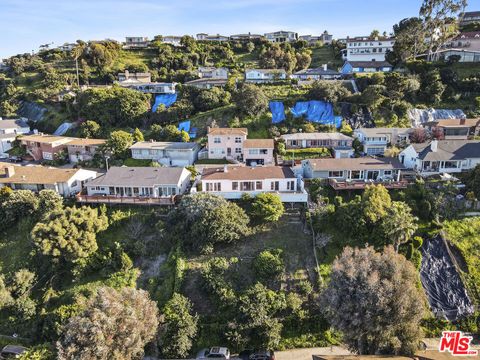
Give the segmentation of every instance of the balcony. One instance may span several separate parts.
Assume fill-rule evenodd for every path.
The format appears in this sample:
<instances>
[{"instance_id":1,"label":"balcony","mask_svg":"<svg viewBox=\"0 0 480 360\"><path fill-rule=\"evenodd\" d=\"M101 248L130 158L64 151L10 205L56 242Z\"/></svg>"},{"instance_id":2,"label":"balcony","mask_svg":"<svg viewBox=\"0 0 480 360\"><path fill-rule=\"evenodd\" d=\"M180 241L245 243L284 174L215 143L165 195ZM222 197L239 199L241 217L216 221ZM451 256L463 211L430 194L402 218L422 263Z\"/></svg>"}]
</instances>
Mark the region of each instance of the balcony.
<instances>
[{"instance_id":1,"label":"balcony","mask_svg":"<svg viewBox=\"0 0 480 360\"><path fill-rule=\"evenodd\" d=\"M157 198L144 196L130 196L100 195L93 195L77 194L76 197L77 202L84 203L91 203L114 204L143 205L173 205L179 200L180 196L176 195L175 196L161 197Z\"/></svg>"},{"instance_id":2,"label":"balcony","mask_svg":"<svg viewBox=\"0 0 480 360\"><path fill-rule=\"evenodd\" d=\"M335 179L329 179L329 185L335 190L363 190L368 185L382 185L388 189L403 189L408 187L409 181L405 180L401 180L397 181L393 180L378 181L368 180L341 180L339 181Z\"/></svg>"}]
</instances>

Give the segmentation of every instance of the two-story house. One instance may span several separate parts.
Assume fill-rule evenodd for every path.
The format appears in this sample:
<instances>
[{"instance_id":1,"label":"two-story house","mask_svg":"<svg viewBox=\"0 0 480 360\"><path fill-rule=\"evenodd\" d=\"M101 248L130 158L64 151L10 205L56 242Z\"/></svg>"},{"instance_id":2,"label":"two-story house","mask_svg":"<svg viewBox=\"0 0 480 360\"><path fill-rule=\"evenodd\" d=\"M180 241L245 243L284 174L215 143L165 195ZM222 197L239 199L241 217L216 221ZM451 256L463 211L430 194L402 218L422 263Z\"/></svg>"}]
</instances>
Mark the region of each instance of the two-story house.
<instances>
[{"instance_id":1,"label":"two-story house","mask_svg":"<svg viewBox=\"0 0 480 360\"><path fill-rule=\"evenodd\" d=\"M388 145L403 145L409 143L409 137L412 130L411 128L360 128L355 130L354 131L354 136L363 144L363 152L368 155L383 155Z\"/></svg>"},{"instance_id":2,"label":"two-story house","mask_svg":"<svg viewBox=\"0 0 480 360\"><path fill-rule=\"evenodd\" d=\"M287 80L287 72L283 69L246 69L245 72L245 81L255 83L266 83Z\"/></svg>"},{"instance_id":3,"label":"two-story house","mask_svg":"<svg viewBox=\"0 0 480 360\"><path fill-rule=\"evenodd\" d=\"M268 41L273 42L281 43L284 42L293 42L298 40L298 33L290 31L285 31L282 30L278 31L269 33L265 33L265 37Z\"/></svg>"},{"instance_id":4,"label":"two-story house","mask_svg":"<svg viewBox=\"0 0 480 360\"><path fill-rule=\"evenodd\" d=\"M183 167L111 167L106 173L90 181L85 184L86 192L78 195L77 200L84 203L109 203L114 204L118 203L144 205L171 205L175 204L177 197L185 193L190 183L191 173Z\"/></svg>"},{"instance_id":5,"label":"two-story house","mask_svg":"<svg viewBox=\"0 0 480 360\"><path fill-rule=\"evenodd\" d=\"M191 142L164 142L147 141L143 142L138 142L131 146L130 149L132 154L132 158L137 159L147 159L156 161L165 166L184 166L193 165L196 160L197 160L200 147L197 143Z\"/></svg>"},{"instance_id":6,"label":"two-story house","mask_svg":"<svg viewBox=\"0 0 480 360\"><path fill-rule=\"evenodd\" d=\"M208 152L208 158L213 159L222 159L226 158L229 159L242 160L243 156L243 145L247 137L249 131L245 128L209 128L207 130L208 146L207 144Z\"/></svg>"},{"instance_id":7,"label":"two-story house","mask_svg":"<svg viewBox=\"0 0 480 360\"><path fill-rule=\"evenodd\" d=\"M139 48L147 48L149 44L149 40L148 37L147 37L129 36L131 37L126 37L126 42L125 40L124 48L130 49Z\"/></svg>"},{"instance_id":8,"label":"two-story house","mask_svg":"<svg viewBox=\"0 0 480 360\"><path fill-rule=\"evenodd\" d=\"M200 78L209 79L228 79L228 76L229 72L227 68L223 67L215 68L217 67L198 67L197 71Z\"/></svg>"},{"instance_id":9,"label":"two-story house","mask_svg":"<svg viewBox=\"0 0 480 360\"><path fill-rule=\"evenodd\" d=\"M480 164L480 141L472 140L433 140L430 142L410 145L399 154L399 158L401 162L406 168L415 170L422 176L427 176L444 173L457 173L469 170Z\"/></svg>"},{"instance_id":10,"label":"two-story house","mask_svg":"<svg viewBox=\"0 0 480 360\"><path fill-rule=\"evenodd\" d=\"M373 184L381 184L388 188L403 188L407 186L408 182L401 179L401 173L405 166L400 163L397 158L380 158L360 157L362 158L320 159L307 159L302 161L302 168L304 177L308 179L316 178L326 180L336 190L344 190L363 189L366 185Z\"/></svg>"},{"instance_id":11,"label":"two-story house","mask_svg":"<svg viewBox=\"0 0 480 360\"><path fill-rule=\"evenodd\" d=\"M434 135L438 136L438 139L453 140L466 140L470 137L478 135L480 131L480 118L476 119L443 119L435 120L423 123L422 126L428 129Z\"/></svg>"},{"instance_id":12,"label":"two-story house","mask_svg":"<svg viewBox=\"0 0 480 360\"><path fill-rule=\"evenodd\" d=\"M310 46L311 45L315 45L315 43L320 42L324 44L325 45L331 44L334 37L325 30L322 34L318 36L306 35L299 36L299 40L303 40L308 42Z\"/></svg>"},{"instance_id":13,"label":"two-story house","mask_svg":"<svg viewBox=\"0 0 480 360\"><path fill-rule=\"evenodd\" d=\"M35 161L46 160L53 160L66 155L67 149L67 144L73 140L72 138L62 136L50 135L39 133L40 134L26 135L19 138L21 143L25 148L27 153L33 157Z\"/></svg>"},{"instance_id":14,"label":"two-story house","mask_svg":"<svg viewBox=\"0 0 480 360\"><path fill-rule=\"evenodd\" d=\"M8 156L8 152L12 147L12 145L18 135L23 134L27 134L30 132L30 128L28 124L24 120L16 119L0 119L0 158Z\"/></svg>"},{"instance_id":15,"label":"two-story house","mask_svg":"<svg viewBox=\"0 0 480 360\"><path fill-rule=\"evenodd\" d=\"M69 197L74 195L82 190L86 181L93 179L97 176L97 172L83 169L64 169L40 166L30 166L0 165L0 188L6 186L14 190L30 190L36 192L45 189L53 190L62 196Z\"/></svg>"},{"instance_id":16,"label":"two-story house","mask_svg":"<svg viewBox=\"0 0 480 360\"><path fill-rule=\"evenodd\" d=\"M240 199L244 193L254 196L260 193L270 192L278 194L283 202L297 202L306 203L308 197L302 180L296 177L292 170L288 167L274 166L248 167L247 166L225 166L222 168L205 168L202 173L201 178L201 191L218 195L228 199Z\"/></svg>"},{"instance_id":17,"label":"two-story house","mask_svg":"<svg viewBox=\"0 0 480 360\"><path fill-rule=\"evenodd\" d=\"M385 56L388 51L392 51L396 39L390 38L383 38L357 37L352 38L347 38L346 45L347 54L346 55L346 60L348 61L381 62L386 60Z\"/></svg>"},{"instance_id":18,"label":"two-story house","mask_svg":"<svg viewBox=\"0 0 480 360\"><path fill-rule=\"evenodd\" d=\"M243 143L243 160L247 166L264 165L268 165L273 164L274 160L273 159L274 143L274 139L246 139Z\"/></svg>"},{"instance_id":19,"label":"two-story house","mask_svg":"<svg viewBox=\"0 0 480 360\"><path fill-rule=\"evenodd\" d=\"M99 150L101 146L105 144L106 140L104 139L90 139L78 138L74 138L69 142L67 144L67 150L70 163L76 163L82 161L87 161L92 160L94 156Z\"/></svg>"},{"instance_id":20,"label":"two-story house","mask_svg":"<svg viewBox=\"0 0 480 360\"><path fill-rule=\"evenodd\" d=\"M211 41L224 42L229 40L229 37L227 36L222 35L218 34L214 35L210 35L206 33L200 33L196 34L196 40L201 41Z\"/></svg>"}]
</instances>

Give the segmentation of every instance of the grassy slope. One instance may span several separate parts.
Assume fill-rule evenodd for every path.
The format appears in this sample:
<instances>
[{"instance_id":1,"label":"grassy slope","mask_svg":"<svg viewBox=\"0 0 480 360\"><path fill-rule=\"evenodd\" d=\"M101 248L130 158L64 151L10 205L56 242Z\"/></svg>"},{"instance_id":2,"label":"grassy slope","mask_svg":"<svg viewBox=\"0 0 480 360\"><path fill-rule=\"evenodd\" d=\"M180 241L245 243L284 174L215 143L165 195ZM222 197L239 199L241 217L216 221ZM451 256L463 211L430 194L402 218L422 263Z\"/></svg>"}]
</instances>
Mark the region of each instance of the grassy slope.
<instances>
[{"instance_id":1,"label":"grassy slope","mask_svg":"<svg viewBox=\"0 0 480 360\"><path fill-rule=\"evenodd\" d=\"M328 64L331 68L335 69L343 64L342 59L335 59L333 51L331 47L327 46L321 46L323 47L312 48L312 61L310 67L314 68L322 66L324 64Z\"/></svg>"},{"instance_id":2,"label":"grassy slope","mask_svg":"<svg viewBox=\"0 0 480 360\"><path fill-rule=\"evenodd\" d=\"M466 280L466 284L469 290L469 293L474 297L477 304L480 304L480 295L479 291L480 279L480 217L476 217L470 218L445 222L444 229L446 231L448 240L460 251L467 268L463 275Z\"/></svg>"}]
</instances>

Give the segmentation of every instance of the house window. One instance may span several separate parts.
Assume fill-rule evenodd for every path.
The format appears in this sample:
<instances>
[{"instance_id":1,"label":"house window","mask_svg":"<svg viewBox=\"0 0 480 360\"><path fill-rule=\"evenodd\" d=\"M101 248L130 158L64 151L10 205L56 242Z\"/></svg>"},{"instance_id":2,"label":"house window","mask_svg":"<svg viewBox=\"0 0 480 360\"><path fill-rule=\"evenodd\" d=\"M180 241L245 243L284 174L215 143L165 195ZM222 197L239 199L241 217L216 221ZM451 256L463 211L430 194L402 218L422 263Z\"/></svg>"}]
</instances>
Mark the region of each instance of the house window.
<instances>
[{"instance_id":1,"label":"house window","mask_svg":"<svg viewBox=\"0 0 480 360\"><path fill-rule=\"evenodd\" d=\"M272 181L271 184L271 190L274 191L278 191L279 189L279 181Z\"/></svg>"},{"instance_id":2,"label":"house window","mask_svg":"<svg viewBox=\"0 0 480 360\"><path fill-rule=\"evenodd\" d=\"M235 137L235 143L241 143L242 142L242 138L240 137Z\"/></svg>"},{"instance_id":3,"label":"house window","mask_svg":"<svg viewBox=\"0 0 480 360\"><path fill-rule=\"evenodd\" d=\"M70 185L73 187L74 187L78 186L78 182L76 180Z\"/></svg>"},{"instance_id":4,"label":"house window","mask_svg":"<svg viewBox=\"0 0 480 360\"><path fill-rule=\"evenodd\" d=\"M287 184L287 190L293 190L291 191L295 190L295 181L288 181Z\"/></svg>"},{"instance_id":5,"label":"house window","mask_svg":"<svg viewBox=\"0 0 480 360\"><path fill-rule=\"evenodd\" d=\"M257 149L249 149L249 155L255 155L259 154L259 150Z\"/></svg>"},{"instance_id":6,"label":"house window","mask_svg":"<svg viewBox=\"0 0 480 360\"><path fill-rule=\"evenodd\" d=\"M350 178L353 179L361 179L362 177L362 171L357 170L353 170L352 169Z\"/></svg>"},{"instance_id":7,"label":"house window","mask_svg":"<svg viewBox=\"0 0 480 360\"><path fill-rule=\"evenodd\" d=\"M238 182L232 182L232 190L234 191L238 191Z\"/></svg>"},{"instance_id":8,"label":"house window","mask_svg":"<svg viewBox=\"0 0 480 360\"><path fill-rule=\"evenodd\" d=\"M255 189L254 187L255 183L253 182L241 182L241 191L254 191Z\"/></svg>"},{"instance_id":9,"label":"house window","mask_svg":"<svg viewBox=\"0 0 480 360\"><path fill-rule=\"evenodd\" d=\"M256 190L262 190L262 188L263 186L261 181L256 181Z\"/></svg>"},{"instance_id":10,"label":"house window","mask_svg":"<svg viewBox=\"0 0 480 360\"><path fill-rule=\"evenodd\" d=\"M343 177L343 171L329 171L329 178L338 178Z\"/></svg>"},{"instance_id":11,"label":"house window","mask_svg":"<svg viewBox=\"0 0 480 360\"><path fill-rule=\"evenodd\" d=\"M206 186L206 191L221 191L221 183L217 182L215 183L207 183Z\"/></svg>"},{"instance_id":12,"label":"house window","mask_svg":"<svg viewBox=\"0 0 480 360\"><path fill-rule=\"evenodd\" d=\"M235 148L235 153L237 154L241 154L242 153L242 149L240 148Z\"/></svg>"},{"instance_id":13,"label":"house window","mask_svg":"<svg viewBox=\"0 0 480 360\"><path fill-rule=\"evenodd\" d=\"M387 176L391 176L392 175L392 171L390 170L384 170L384 175Z\"/></svg>"},{"instance_id":14,"label":"house window","mask_svg":"<svg viewBox=\"0 0 480 360\"><path fill-rule=\"evenodd\" d=\"M215 137L214 139L214 143L218 144L221 143L221 138L219 137Z\"/></svg>"}]
</instances>

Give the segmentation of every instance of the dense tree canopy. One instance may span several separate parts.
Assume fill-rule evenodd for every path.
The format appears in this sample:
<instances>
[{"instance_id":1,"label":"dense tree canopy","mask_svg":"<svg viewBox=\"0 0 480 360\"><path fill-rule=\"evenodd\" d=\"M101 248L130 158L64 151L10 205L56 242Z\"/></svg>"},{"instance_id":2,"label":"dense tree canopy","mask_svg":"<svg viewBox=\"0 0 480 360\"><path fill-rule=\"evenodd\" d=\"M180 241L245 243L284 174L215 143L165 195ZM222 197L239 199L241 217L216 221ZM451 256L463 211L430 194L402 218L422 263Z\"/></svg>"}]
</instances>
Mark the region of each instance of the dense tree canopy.
<instances>
[{"instance_id":1,"label":"dense tree canopy","mask_svg":"<svg viewBox=\"0 0 480 360\"><path fill-rule=\"evenodd\" d=\"M239 111L244 114L251 116L255 115L259 115L265 112L268 108L268 98L260 87L252 84L242 84L244 85L233 94L233 99Z\"/></svg>"},{"instance_id":2,"label":"dense tree canopy","mask_svg":"<svg viewBox=\"0 0 480 360\"><path fill-rule=\"evenodd\" d=\"M65 328L61 338L57 343L58 359L63 360L75 359L84 360L96 359L101 360L130 360L137 359L143 356L144 346L153 339L157 331L158 321L158 310L155 302L150 300L147 292L130 288L124 288L119 291L105 287L99 289L97 294L86 305L85 310L78 316L71 318Z\"/></svg>"},{"instance_id":3,"label":"dense tree canopy","mask_svg":"<svg viewBox=\"0 0 480 360\"><path fill-rule=\"evenodd\" d=\"M424 313L424 295L421 289L416 286L418 275L414 267L401 255L396 254L392 247L388 247L381 253L376 253L373 248L355 249L346 247L340 257L334 261L329 285L322 295L322 303L331 325L343 333L343 341L353 350L361 354L375 354L380 351L388 353L413 354L417 349L421 340L420 321Z\"/></svg>"},{"instance_id":4,"label":"dense tree canopy","mask_svg":"<svg viewBox=\"0 0 480 360\"><path fill-rule=\"evenodd\" d=\"M252 206L252 213L255 217L261 221L268 222L273 222L278 221L284 212L284 207L279 195L271 193L261 193L256 196L253 201Z\"/></svg>"}]
</instances>

